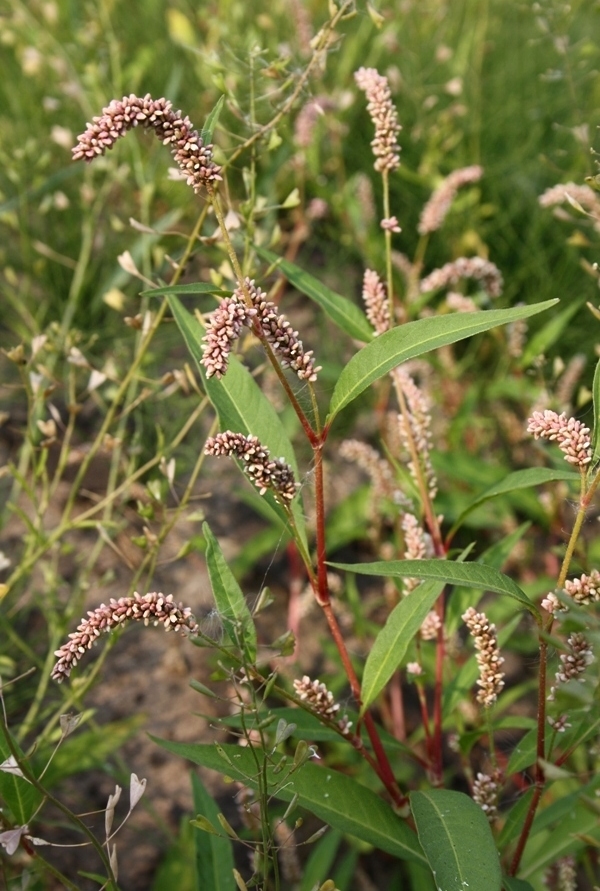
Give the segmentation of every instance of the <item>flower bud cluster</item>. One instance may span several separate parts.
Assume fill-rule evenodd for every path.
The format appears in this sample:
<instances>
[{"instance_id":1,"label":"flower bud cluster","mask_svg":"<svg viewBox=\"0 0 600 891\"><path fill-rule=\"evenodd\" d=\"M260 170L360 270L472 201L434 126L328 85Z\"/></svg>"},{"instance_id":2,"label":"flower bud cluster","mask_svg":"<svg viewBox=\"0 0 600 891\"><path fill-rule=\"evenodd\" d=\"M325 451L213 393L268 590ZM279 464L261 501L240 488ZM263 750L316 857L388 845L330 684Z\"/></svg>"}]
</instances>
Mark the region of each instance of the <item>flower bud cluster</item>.
<instances>
[{"instance_id":1,"label":"flower bud cluster","mask_svg":"<svg viewBox=\"0 0 600 891\"><path fill-rule=\"evenodd\" d=\"M374 448L366 443L353 439L349 439L342 442L339 448L339 455L346 460L356 463L370 478L373 489L373 496L375 500L388 499L396 505L409 506L409 501L400 489L392 471L390 464L380 456ZM375 508L381 513L379 505Z\"/></svg>"},{"instance_id":2,"label":"flower bud cluster","mask_svg":"<svg viewBox=\"0 0 600 891\"><path fill-rule=\"evenodd\" d=\"M575 466L585 469L592 459L592 452L590 434L590 429L574 418L568 418L564 412L560 415L550 409L543 412L534 411L528 421L527 432L533 434L535 439L541 438L556 442L561 450L565 453L565 460Z\"/></svg>"},{"instance_id":3,"label":"flower bud cluster","mask_svg":"<svg viewBox=\"0 0 600 891\"><path fill-rule=\"evenodd\" d=\"M219 379L226 373L230 353L233 345L240 335L243 325L251 324L252 317L256 315L256 310L250 308L233 298L225 298L211 315L203 339L202 348L203 352L202 363L206 369L206 377L210 378L214 375Z\"/></svg>"},{"instance_id":4,"label":"flower bud cluster","mask_svg":"<svg viewBox=\"0 0 600 891\"><path fill-rule=\"evenodd\" d=\"M484 613L478 613L473 607L469 607L462 617L474 639L475 647L477 651L476 658L479 668L480 675L478 681L479 690L477 694L477 700L487 708L496 702L498 695L504 686L504 673L501 669L504 660L500 653L498 646L495 625L489 621Z\"/></svg>"},{"instance_id":5,"label":"flower bud cluster","mask_svg":"<svg viewBox=\"0 0 600 891\"><path fill-rule=\"evenodd\" d=\"M315 366L313 351L305 351L297 333L283 314L279 314L275 304L266 300L266 293L256 286L253 280L246 278L243 285L238 285L231 298L226 298L210 316L202 346L203 352L202 363L207 370L207 377L214 375L220 378L226 371L229 357L233 344L240 335L243 324L249 327L257 324L259 332L281 358L282 366L291 368L301 380L316 381L320 366ZM252 305L247 305L248 298Z\"/></svg>"},{"instance_id":6,"label":"flower bud cluster","mask_svg":"<svg viewBox=\"0 0 600 891\"><path fill-rule=\"evenodd\" d=\"M430 540L416 516L410 512L404 512L401 521L401 527L404 539L404 550L403 559L418 560L427 558L430 544ZM403 581L405 594L408 594L421 584L421 579L415 577L411 578L406 577ZM431 629L432 618L427 617L421 628L421 636L425 639L432 639L436 637L439 625L436 626L433 635L429 637L424 636L427 632L426 622Z\"/></svg>"},{"instance_id":7,"label":"flower bud cluster","mask_svg":"<svg viewBox=\"0 0 600 891\"><path fill-rule=\"evenodd\" d=\"M292 327L285 315L278 313L276 305L266 299L267 295L252 280L246 277L244 285L256 312L256 319L265 338L272 348L281 358L283 367L289 366L296 374L300 380L316 381L320 366L315 367L313 351L305 351L297 332ZM244 297L244 290L241 286L234 291L234 295L241 301Z\"/></svg>"},{"instance_id":8,"label":"flower bud cluster","mask_svg":"<svg viewBox=\"0 0 600 891\"><path fill-rule=\"evenodd\" d=\"M586 605L600 600L600 571L593 569L589 575L582 574L581 577L566 581L564 587L566 593L579 605Z\"/></svg>"},{"instance_id":9,"label":"flower bud cluster","mask_svg":"<svg viewBox=\"0 0 600 891\"><path fill-rule=\"evenodd\" d=\"M479 772L473 782L472 795L473 799L482 809L485 813L489 821L492 822L498 817L498 801L501 785L501 777L500 772L496 771L491 775Z\"/></svg>"},{"instance_id":10,"label":"flower bud cluster","mask_svg":"<svg viewBox=\"0 0 600 891\"><path fill-rule=\"evenodd\" d=\"M419 483L421 473L427 485L430 498L434 499L437 493L437 480L431 460L432 437L431 424L432 420L428 398L409 373L403 367L398 367L391 372L397 388L401 389L406 402L407 412L398 415L399 432L402 445L410 457L408 468L414 480ZM419 467L415 466L411 444L411 439L418 457Z\"/></svg>"},{"instance_id":11,"label":"flower bud cluster","mask_svg":"<svg viewBox=\"0 0 600 891\"><path fill-rule=\"evenodd\" d=\"M390 309L384 285L375 271L368 269L364 272L363 283L362 296L366 311L367 318L377 335L382 334L390 328Z\"/></svg>"},{"instance_id":12,"label":"flower bud cluster","mask_svg":"<svg viewBox=\"0 0 600 891\"><path fill-rule=\"evenodd\" d=\"M569 636L567 641L569 648L569 652L561 654L560 658L561 666L555 675L555 684L551 689L548 698L549 701L553 701L558 686L576 678L582 681L584 680L581 676L586 670L588 665L593 661L593 652L587 639L582 633L576 632Z\"/></svg>"},{"instance_id":13,"label":"flower bud cluster","mask_svg":"<svg viewBox=\"0 0 600 891\"><path fill-rule=\"evenodd\" d=\"M540 206L546 208L569 202L569 198L573 199L586 210L595 215L600 215L600 199L598 195L590 186L569 182L564 184L559 184L547 189L538 199Z\"/></svg>"},{"instance_id":14,"label":"flower bud cluster","mask_svg":"<svg viewBox=\"0 0 600 891\"><path fill-rule=\"evenodd\" d=\"M358 87L365 92L368 104L367 108L375 127L375 136L371 143L376 160L374 166L377 171L381 173L398 169L400 162L400 148L397 141L397 136L401 129L397 119L397 112L391 98L391 94L387 78L379 74L375 68L368 68L362 67L355 72L355 81Z\"/></svg>"},{"instance_id":15,"label":"flower bud cluster","mask_svg":"<svg viewBox=\"0 0 600 891\"><path fill-rule=\"evenodd\" d=\"M172 103L164 98L154 99L148 94L141 98L133 94L120 100L113 99L103 110L101 116L96 116L79 137L73 152L73 160L82 159L89 162L109 149L132 128L140 126L152 131L163 143L169 146L176 162L184 174L187 182L197 192L204 186L221 180L220 167L212 161L212 145L204 145L203 141L187 116L183 117L180 111L173 112Z\"/></svg>"},{"instance_id":16,"label":"flower bud cluster","mask_svg":"<svg viewBox=\"0 0 600 891\"><path fill-rule=\"evenodd\" d=\"M308 675L304 675L302 679L293 681L294 690L299 699L307 703L316 714L320 715L329 720L334 720L340 708L340 704L335 702L333 694L328 690L325 684L321 683L317 680L312 681ZM352 723L345 717L338 722L340 727L344 733L348 733Z\"/></svg>"},{"instance_id":17,"label":"flower bud cluster","mask_svg":"<svg viewBox=\"0 0 600 891\"><path fill-rule=\"evenodd\" d=\"M89 611L74 633L69 634L69 641L54 653L58 658L52 672L52 678L59 683L68 676L83 654L92 647L101 634L109 632L129 621L141 621L145 624L163 625L166 631L179 631L183 633L196 634L199 628L190 609L174 602L173 596L155 592L142 595L136 592L132 596L111 599L108 605L102 604L93 611Z\"/></svg>"},{"instance_id":18,"label":"flower bud cluster","mask_svg":"<svg viewBox=\"0 0 600 891\"><path fill-rule=\"evenodd\" d=\"M248 436L230 431L225 431L207 439L205 447L205 454L215 456L230 456L241 460L243 471L252 481L262 495L270 488L275 496L280 501L291 502L297 493L300 485L294 479L292 468L282 459L271 459L269 450L261 444L256 436Z\"/></svg>"}]
</instances>

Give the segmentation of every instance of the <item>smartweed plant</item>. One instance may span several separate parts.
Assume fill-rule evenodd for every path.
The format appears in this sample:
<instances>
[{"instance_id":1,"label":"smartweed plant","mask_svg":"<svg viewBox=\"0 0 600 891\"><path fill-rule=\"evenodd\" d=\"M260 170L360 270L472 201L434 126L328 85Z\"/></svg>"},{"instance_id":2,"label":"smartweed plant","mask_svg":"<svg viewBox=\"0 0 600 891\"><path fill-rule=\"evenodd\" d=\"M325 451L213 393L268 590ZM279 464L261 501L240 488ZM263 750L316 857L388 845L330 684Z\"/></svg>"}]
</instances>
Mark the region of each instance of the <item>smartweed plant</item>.
<instances>
[{"instance_id":1,"label":"smartweed plant","mask_svg":"<svg viewBox=\"0 0 600 891\"><path fill-rule=\"evenodd\" d=\"M465 504L444 493L443 461L436 455L440 383L454 386L454 400L465 398L459 377L467 350L464 340L493 331L506 374L519 383L526 321L558 301L499 309L488 308L502 292L502 273L486 256L455 257L434 270L427 270L427 242L442 226L460 189L475 189L486 172L477 164L454 171L440 183L420 213L417 249L411 259L393 247L401 242L401 212L392 207L390 184L400 165L400 125L387 78L369 66L354 72L375 133L371 145L382 198L379 218L385 263L363 273L363 309L278 253L259 224L261 207L245 206L245 226L229 186L229 173L237 159L275 131L276 124L294 107L303 79L279 112L226 158L215 161L212 144L223 102L219 101L200 132L167 98L133 94L111 101L78 138L74 160L93 162L133 128L145 129L171 150L179 174L203 203L187 249L170 283L150 282L144 301L161 300L153 312L135 322L141 330L135 361L119 383L90 451L82 459L66 508L50 537L42 528L43 507L52 497L68 463L77 407L77 368L93 373L78 346L70 345L72 398L68 423L44 415L53 370L33 378L33 358L17 350L9 358L21 369L36 437L15 473L15 504L33 467L45 500L32 515L23 513L28 535L19 566L7 581L7 594L57 541L101 517L105 528L120 492L154 467L172 484L176 470L169 457L210 403L216 418L177 510L165 518L158 533L143 531L146 556L129 589L89 611L65 641L58 605L47 674L60 683L74 680L86 653L103 636L136 621L183 633L193 643L218 653L220 676L236 709L224 722L241 744L157 742L169 750L238 782L236 797L245 828L233 828L194 775L198 888L352 887L350 876L328 875L342 832L389 854L399 864L392 881L417 890L525 891L542 887L575 888L576 874L598 882L596 850L600 844L596 648L600 636L592 605L600 600L600 572L589 564L584 524L600 481L600 372L593 383L594 432L570 412L537 400L522 430L525 468L508 471ZM203 525L206 564L223 635L210 636L174 592L137 591L138 583L151 578L159 546L190 500L205 459L232 458L253 489L302 583L289 606L292 629L282 625L275 640L260 639L260 613L271 605L266 589L254 603L245 595L208 522ZM174 320L196 365L185 377L198 402L169 449L161 449L120 483L117 457L108 494L84 514L74 512L74 495L114 423L151 396L134 389L145 351L169 317ZM514 550L527 547L527 523L512 526L492 545L477 524L468 524L489 506L553 483L575 501L569 536L550 582L534 560L530 572L501 572ZM31 851L41 842L31 827L50 792L11 730L6 709L0 787L8 807L0 840L9 855ZM328 477L333 461L356 465L370 483L345 509L367 530L372 560L351 563L330 560L337 544ZM278 303L288 284L314 302L350 355L333 382L324 343L309 350ZM298 609L323 615L328 643L328 683L291 668L295 644L303 644ZM219 231L212 239L225 255L207 281L179 282L197 238L206 238L211 213ZM106 872L103 887L118 888L116 854L111 823L119 792L107 804L106 838L102 845L75 814L69 815L94 846ZM336 420L371 388L370 439L336 438ZM352 11L344 2L314 39L304 78L332 44L337 26ZM523 436L547 441L569 466L537 467ZM217 308L207 314L189 311L182 299L190 295L213 295ZM272 398L273 374L295 423L286 425ZM297 847L313 843L322 857L307 866L304 880ZM234 865L233 845L245 846L252 856L247 876ZM523 677L508 670L519 648L533 659ZM59 744L76 728L57 714L46 724L48 734L59 724ZM323 827L302 836L300 809L321 820ZM41 686L24 724L36 721L48 687ZM478 374L484 374L490 347L470 355ZM356 579L385 580L375 599ZM132 776L130 813L146 784ZM87 689L74 683L68 700L80 705ZM48 471L49 445L58 444L57 471ZM192 682L198 692L218 699L212 687ZM109 440L113 453L121 444L114 436Z\"/></svg>"}]
</instances>

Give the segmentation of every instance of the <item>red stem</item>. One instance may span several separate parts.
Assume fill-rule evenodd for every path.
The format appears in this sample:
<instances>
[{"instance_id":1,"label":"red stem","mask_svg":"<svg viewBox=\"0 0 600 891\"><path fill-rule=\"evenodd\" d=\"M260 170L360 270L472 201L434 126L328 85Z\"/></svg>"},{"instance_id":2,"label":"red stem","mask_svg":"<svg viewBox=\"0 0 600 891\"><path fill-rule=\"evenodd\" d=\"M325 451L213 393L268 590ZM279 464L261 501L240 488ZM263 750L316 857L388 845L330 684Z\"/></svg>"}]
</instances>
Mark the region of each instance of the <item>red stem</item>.
<instances>
[{"instance_id":1,"label":"red stem","mask_svg":"<svg viewBox=\"0 0 600 891\"><path fill-rule=\"evenodd\" d=\"M435 684L434 691L433 716L432 761L431 768L433 785L442 785L443 779L443 753L442 736L443 714L442 705L443 683L443 673L445 652L444 631L444 614L445 610L444 597L443 591L436 603L436 612L440 620L436 648Z\"/></svg>"},{"instance_id":2,"label":"red stem","mask_svg":"<svg viewBox=\"0 0 600 891\"><path fill-rule=\"evenodd\" d=\"M533 822L545 785L545 778L542 761L545 757L546 709L546 679L547 657L547 641L541 636L540 641L540 662L538 692L537 741L535 777L535 791L531 801L509 870L509 875L515 876L517 871L529 836Z\"/></svg>"}]
</instances>

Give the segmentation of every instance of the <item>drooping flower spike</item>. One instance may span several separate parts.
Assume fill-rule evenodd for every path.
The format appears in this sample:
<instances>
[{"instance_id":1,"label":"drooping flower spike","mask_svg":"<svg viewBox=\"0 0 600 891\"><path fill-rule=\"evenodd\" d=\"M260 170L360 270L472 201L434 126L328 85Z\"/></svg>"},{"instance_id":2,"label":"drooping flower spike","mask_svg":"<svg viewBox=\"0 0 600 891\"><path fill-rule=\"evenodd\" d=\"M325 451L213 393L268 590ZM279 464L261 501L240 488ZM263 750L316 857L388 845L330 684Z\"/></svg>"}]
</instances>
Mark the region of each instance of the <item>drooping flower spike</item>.
<instances>
[{"instance_id":1,"label":"drooping flower spike","mask_svg":"<svg viewBox=\"0 0 600 891\"><path fill-rule=\"evenodd\" d=\"M87 613L87 618L83 618L76 631L69 635L69 640L55 652L57 660L52 672L52 678L60 683L66 678L85 652L93 646L102 633L107 633L131 621L140 621L146 624L162 624L166 631L179 631L183 633L194 634L198 633L198 626L190 609L174 602L173 596L154 592L141 595L136 592L133 596L111 599L108 605L102 604L94 610Z\"/></svg>"},{"instance_id":2,"label":"drooping flower spike","mask_svg":"<svg viewBox=\"0 0 600 891\"><path fill-rule=\"evenodd\" d=\"M140 126L153 132L163 143L169 146L176 162L186 177L187 184L197 192L203 187L221 180L220 166L214 163L212 156L212 145L206 145L187 116L182 116L181 111L173 111L172 103L162 97L155 100L147 93L143 98L132 94L119 100L114 99L102 110L102 114L93 118L79 138L77 145L73 149L73 160L83 160L90 162L110 148L131 129Z\"/></svg>"}]
</instances>

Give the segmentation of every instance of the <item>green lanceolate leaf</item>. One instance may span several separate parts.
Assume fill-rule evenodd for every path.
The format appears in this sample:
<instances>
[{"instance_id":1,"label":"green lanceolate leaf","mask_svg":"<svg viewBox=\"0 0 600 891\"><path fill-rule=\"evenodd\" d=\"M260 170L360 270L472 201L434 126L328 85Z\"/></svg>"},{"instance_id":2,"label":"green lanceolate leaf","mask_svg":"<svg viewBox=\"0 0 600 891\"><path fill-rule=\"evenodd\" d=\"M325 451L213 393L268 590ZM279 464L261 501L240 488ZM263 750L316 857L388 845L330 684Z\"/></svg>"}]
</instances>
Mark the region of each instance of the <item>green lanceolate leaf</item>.
<instances>
[{"instance_id":1,"label":"green lanceolate leaf","mask_svg":"<svg viewBox=\"0 0 600 891\"><path fill-rule=\"evenodd\" d=\"M315 301L338 327L351 337L364 342L373 340L374 332L361 309L345 297L334 292L317 279L296 265L263 248L255 246L256 251L264 260L277 265L278 270L282 272L290 283L294 285L299 291Z\"/></svg>"},{"instance_id":2,"label":"green lanceolate leaf","mask_svg":"<svg viewBox=\"0 0 600 891\"><path fill-rule=\"evenodd\" d=\"M595 464L600 458L600 358L595 369L593 384L593 406L594 422L592 442L592 464Z\"/></svg>"},{"instance_id":3,"label":"green lanceolate leaf","mask_svg":"<svg viewBox=\"0 0 600 891\"><path fill-rule=\"evenodd\" d=\"M462 524L467 516L483 503L493 498L515 491L540 485L549 482L560 480L580 482L580 474L567 470L557 470L545 468L529 468L507 474L501 481L488 488L471 503L460 515L453 526L449 536L451 537Z\"/></svg>"},{"instance_id":4,"label":"green lanceolate leaf","mask_svg":"<svg viewBox=\"0 0 600 891\"><path fill-rule=\"evenodd\" d=\"M420 842L435 878L437 888L446 891L501 891L502 879L499 859L489 823L482 809L469 797L463 793L445 790L433 790L428 792L415 792L410 795L412 813L414 817Z\"/></svg>"},{"instance_id":5,"label":"green lanceolate leaf","mask_svg":"<svg viewBox=\"0 0 600 891\"><path fill-rule=\"evenodd\" d=\"M261 776L266 775L268 794L288 802L298 794L298 805L311 812L334 828L354 836L399 858L426 862L415 834L390 806L372 791L349 776L308 761L299 768L292 769L293 759L278 755L273 759L262 751L231 745L216 746L212 745L179 743L152 737L164 748L196 763L238 780L256 790L258 783L256 755L259 761ZM269 762L266 772L261 771L265 757Z\"/></svg>"},{"instance_id":6,"label":"green lanceolate leaf","mask_svg":"<svg viewBox=\"0 0 600 891\"><path fill-rule=\"evenodd\" d=\"M362 683L362 712L364 712L379 694L405 657L409 644L418 631L427 615L443 590L444 584L436 581L430 581L422 584L401 600L390 614L385 624L375 639L365 665Z\"/></svg>"},{"instance_id":7,"label":"green lanceolate leaf","mask_svg":"<svg viewBox=\"0 0 600 891\"><path fill-rule=\"evenodd\" d=\"M201 526L207 544L205 556L215 602L225 630L232 643L242 648L248 660L252 663L256 660L257 641L254 623L243 593L227 563L218 542L206 522Z\"/></svg>"},{"instance_id":8,"label":"green lanceolate leaf","mask_svg":"<svg viewBox=\"0 0 600 891\"><path fill-rule=\"evenodd\" d=\"M350 564L330 563L332 567L356 573L394 578L414 577L428 579L436 579L448 584L483 589L510 596L535 616L539 617L539 611L518 585L509 577L495 569L480 563L459 563L452 561L433 559L429 560L414 560L380 561L372 563Z\"/></svg>"},{"instance_id":9,"label":"green lanceolate leaf","mask_svg":"<svg viewBox=\"0 0 600 891\"><path fill-rule=\"evenodd\" d=\"M201 363L202 355L201 342L205 331L200 322L186 310L175 295L169 295L167 299L176 322L191 354L196 361L208 396L217 412L222 430L229 429L239 433L255 435L267 447L274 458L283 458L293 469L295 476L299 478L297 463L293 447L276 410L263 393L250 373L234 356L230 356L228 371L220 380L215 377L206 378L204 367ZM306 535L304 519L299 500L295 499L291 506L297 531L306 546ZM283 507L273 497L268 490L263 498L284 525L288 528L288 518Z\"/></svg>"},{"instance_id":10,"label":"green lanceolate leaf","mask_svg":"<svg viewBox=\"0 0 600 891\"><path fill-rule=\"evenodd\" d=\"M341 372L333 393L327 423L331 423L335 416L358 396L371 384L402 363L440 347L459 341L497 326L532 316L556 304L558 300L550 300L533 306L431 317L404 324L383 333L356 353Z\"/></svg>"},{"instance_id":11,"label":"green lanceolate leaf","mask_svg":"<svg viewBox=\"0 0 600 891\"><path fill-rule=\"evenodd\" d=\"M219 810L216 804L205 788L196 774L192 774L192 780L194 807L196 814L209 820L216 834L206 831L197 830L194 835L196 858L197 888L213 891L235 891L235 882L233 874L234 863L231 839L224 837L218 821Z\"/></svg>"}]
</instances>

